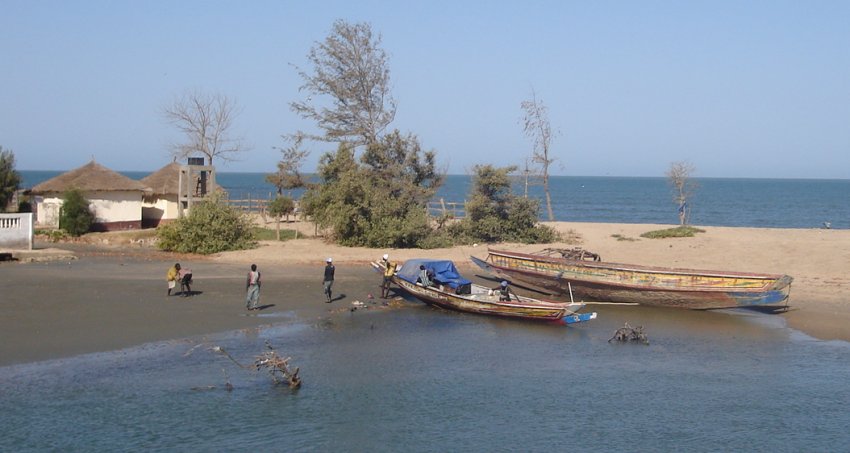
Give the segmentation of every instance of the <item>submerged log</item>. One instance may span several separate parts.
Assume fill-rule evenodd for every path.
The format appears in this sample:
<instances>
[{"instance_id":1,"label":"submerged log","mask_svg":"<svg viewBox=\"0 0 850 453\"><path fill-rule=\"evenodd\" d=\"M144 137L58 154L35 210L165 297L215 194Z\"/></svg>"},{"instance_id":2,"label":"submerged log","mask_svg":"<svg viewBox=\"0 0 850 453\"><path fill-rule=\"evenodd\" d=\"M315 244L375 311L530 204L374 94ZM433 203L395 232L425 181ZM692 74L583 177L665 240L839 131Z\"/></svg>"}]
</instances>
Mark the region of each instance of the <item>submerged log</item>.
<instances>
[{"instance_id":1,"label":"submerged log","mask_svg":"<svg viewBox=\"0 0 850 453\"><path fill-rule=\"evenodd\" d=\"M608 341L609 343L613 341L622 342L640 342L648 346L649 342L647 335L644 333L643 326L639 326L635 328L631 327L627 321L624 326L624 327L617 329L612 337Z\"/></svg>"},{"instance_id":2,"label":"submerged log","mask_svg":"<svg viewBox=\"0 0 850 453\"><path fill-rule=\"evenodd\" d=\"M269 372L275 384L286 383L292 389L296 389L300 387L301 383L301 379L298 375L300 370L298 367L290 368L289 362L291 357L281 358L268 341L266 341L266 346L269 350L256 357L255 364L257 371L264 369Z\"/></svg>"}]
</instances>

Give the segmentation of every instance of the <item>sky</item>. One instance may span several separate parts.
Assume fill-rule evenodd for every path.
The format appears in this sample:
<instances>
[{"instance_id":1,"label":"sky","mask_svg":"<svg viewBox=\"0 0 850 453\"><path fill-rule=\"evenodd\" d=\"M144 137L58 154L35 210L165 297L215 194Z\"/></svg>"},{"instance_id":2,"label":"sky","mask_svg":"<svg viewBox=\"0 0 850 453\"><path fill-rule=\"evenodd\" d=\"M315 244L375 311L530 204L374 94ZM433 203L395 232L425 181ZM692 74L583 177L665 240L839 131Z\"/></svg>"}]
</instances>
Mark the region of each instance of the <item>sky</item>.
<instances>
[{"instance_id":1,"label":"sky","mask_svg":"<svg viewBox=\"0 0 850 453\"><path fill-rule=\"evenodd\" d=\"M850 1L790 1L440 1L64 1L0 0L0 147L14 152L18 170L71 170L92 160L118 171L153 171L171 162L171 146L183 138L160 112L189 89L221 93L236 101L240 108L232 133L243 138L250 149L233 162L215 162L219 172L273 172L286 144L280 136L300 130L316 132L315 126L291 112L289 103L303 98L297 68L310 69L307 52L328 35L335 20L369 23L388 54L393 95L399 107L392 128L417 135L423 148L436 151L440 166L450 174L469 174L476 164L521 165L532 151L532 142L523 134L521 102L533 93L548 107L550 124L557 133L552 139L553 174L580 176L663 176L673 161L691 162L698 177L807 178L850 178ZM303 171L314 171L321 155L335 146L311 142Z\"/></svg>"}]
</instances>

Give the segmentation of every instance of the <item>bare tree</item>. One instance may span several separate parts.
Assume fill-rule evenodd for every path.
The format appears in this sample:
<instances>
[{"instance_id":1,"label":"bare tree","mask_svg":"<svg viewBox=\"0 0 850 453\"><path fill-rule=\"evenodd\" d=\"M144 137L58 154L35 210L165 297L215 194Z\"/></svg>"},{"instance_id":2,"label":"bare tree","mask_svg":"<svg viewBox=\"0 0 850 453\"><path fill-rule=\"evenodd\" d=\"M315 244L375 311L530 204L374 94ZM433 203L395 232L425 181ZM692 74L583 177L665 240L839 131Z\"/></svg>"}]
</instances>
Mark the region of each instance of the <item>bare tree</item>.
<instances>
[{"instance_id":1,"label":"bare tree","mask_svg":"<svg viewBox=\"0 0 850 453\"><path fill-rule=\"evenodd\" d=\"M297 68L304 82L299 90L309 93L305 100L290 103L291 109L303 118L315 121L318 127L324 131L324 135L310 135L311 139L332 142L348 141L356 146L376 143L380 134L394 120L396 105L390 93L390 80L387 54L380 48L381 36L373 36L370 24L366 23L351 24L343 20L336 20L330 33L323 42L316 42L307 56L313 67L313 73ZM330 106L320 106L314 96L330 98Z\"/></svg>"},{"instance_id":2,"label":"bare tree","mask_svg":"<svg viewBox=\"0 0 850 453\"><path fill-rule=\"evenodd\" d=\"M175 145L173 151L175 158L184 158L194 155L201 155L205 156L209 165L213 164L214 158L219 158L225 161L233 161L235 155L246 150L241 138L231 136L234 118L241 112L236 102L225 95L218 93L208 93L196 90L186 92L163 109L163 114L167 120L178 128L185 136L185 142Z\"/></svg>"},{"instance_id":3,"label":"bare tree","mask_svg":"<svg viewBox=\"0 0 850 453\"><path fill-rule=\"evenodd\" d=\"M533 89L531 99L522 102L521 107L524 111L523 123L525 135L533 141L532 162L540 165L542 181L544 189L547 212L549 221L554 221L549 183L549 166L557 159L551 156L550 147L553 134L548 115L548 109L541 100L536 99L536 94Z\"/></svg>"},{"instance_id":4,"label":"bare tree","mask_svg":"<svg viewBox=\"0 0 850 453\"><path fill-rule=\"evenodd\" d=\"M696 168L690 163L683 161L679 161L671 163L666 175L670 184L673 188L673 200L678 207L678 213L680 225L686 225L689 218L690 208L688 203L697 185L690 179Z\"/></svg>"},{"instance_id":5,"label":"bare tree","mask_svg":"<svg viewBox=\"0 0 850 453\"><path fill-rule=\"evenodd\" d=\"M304 159L309 155L309 150L301 150L304 136L299 134L294 134L290 136L284 136L285 140L291 141L291 146L284 148L278 148L282 154L281 160L277 164L277 172L266 175L266 181L275 186L277 190L278 195L282 195L284 190L288 190L305 187L307 183L300 171Z\"/></svg>"}]
</instances>

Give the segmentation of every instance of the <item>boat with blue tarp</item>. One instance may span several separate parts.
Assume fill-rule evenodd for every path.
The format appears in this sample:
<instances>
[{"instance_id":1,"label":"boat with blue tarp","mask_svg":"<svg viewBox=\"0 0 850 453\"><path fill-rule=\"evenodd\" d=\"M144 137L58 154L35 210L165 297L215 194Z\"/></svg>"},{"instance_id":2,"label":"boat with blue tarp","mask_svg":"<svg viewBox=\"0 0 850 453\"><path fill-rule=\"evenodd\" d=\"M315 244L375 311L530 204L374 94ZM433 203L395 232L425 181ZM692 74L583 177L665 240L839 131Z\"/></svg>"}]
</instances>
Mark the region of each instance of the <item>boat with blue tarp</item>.
<instances>
[{"instance_id":1,"label":"boat with blue tarp","mask_svg":"<svg viewBox=\"0 0 850 453\"><path fill-rule=\"evenodd\" d=\"M404 292L430 305L463 312L524 319L562 322L566 324L570 324L592 320L598 315L594 312L577 313L584 307L584 303L550 301L538 299L511 293L509 300L502 300L498 291L472 282L461 275L452 261L448 260L422 259L412 259L405 262L392 277L391 281ZM370 264L379 272L383 272L384 266L380 263L374 262ZM422 271L426 272L426 285L422 281Z\"/></svg>"}]
</instances>

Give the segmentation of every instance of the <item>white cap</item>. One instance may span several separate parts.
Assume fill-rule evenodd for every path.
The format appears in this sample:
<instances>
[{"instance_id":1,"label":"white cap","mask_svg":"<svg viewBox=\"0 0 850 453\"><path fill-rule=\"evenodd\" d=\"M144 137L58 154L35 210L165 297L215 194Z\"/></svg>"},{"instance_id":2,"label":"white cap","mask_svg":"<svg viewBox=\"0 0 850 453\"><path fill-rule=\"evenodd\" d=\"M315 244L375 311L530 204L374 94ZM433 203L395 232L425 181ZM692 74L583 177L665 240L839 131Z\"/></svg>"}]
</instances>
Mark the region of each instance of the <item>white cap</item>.
<instances>
[{"instance_id":1,"label":"white cap","mask_svg":"<svg viewBox=\"0 0 850 453\"><path fill-rule=\"evenodd\" d=\"M384 254L382 258L384 259L382 260L388 260L388 254Z\"/></svg>"},{"instance_id":2,"label":"white cap","mask_svg":"<svg viewBox=\"0 0 850 453\"><path fill-rule=\"evenodd\" d=\"M328 263L332 262L332 258L330 257L329 256L326 260L327 263L328 261Z\"/></svg>"}]
</instances>

